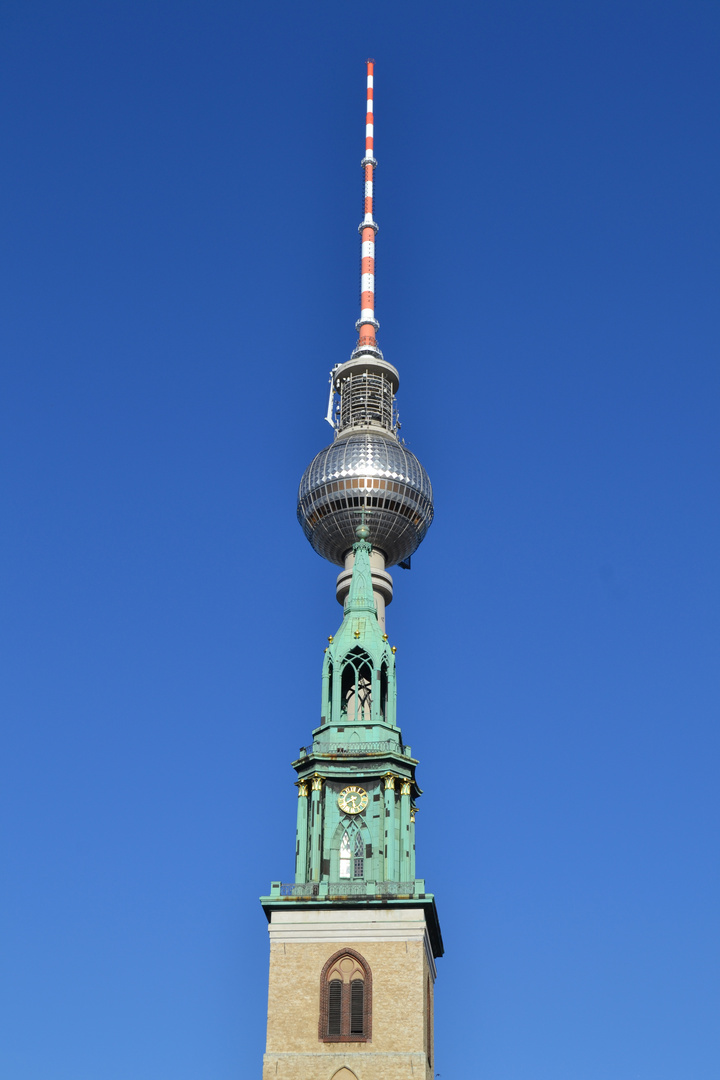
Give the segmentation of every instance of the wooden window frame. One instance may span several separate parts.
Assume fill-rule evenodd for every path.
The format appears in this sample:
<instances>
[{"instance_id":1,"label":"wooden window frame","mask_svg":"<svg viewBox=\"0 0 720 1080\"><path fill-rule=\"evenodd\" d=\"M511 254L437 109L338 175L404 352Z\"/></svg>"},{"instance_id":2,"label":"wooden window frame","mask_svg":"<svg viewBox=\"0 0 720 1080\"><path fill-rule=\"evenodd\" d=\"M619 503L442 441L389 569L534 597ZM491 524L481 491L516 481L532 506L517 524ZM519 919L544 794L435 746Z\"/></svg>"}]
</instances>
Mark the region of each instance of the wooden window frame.
<instances>
[{"instance_id":1,"label":"wooden window frame","mask_svg":"<svg viewBox=\"0 0 720 1080\"><path fill-rule=\"evenodd\" d=\"M345 948L338 951L330 957L323 967L321 975L320 996L320 1012L318 1032L320 1041L334 1043L367 1042L371 1041L372 1029L372 976L370 967L364 957L353 949ZM333 967L345 957L352 958L363 971L364 978L363 1007L363 1034L350 1034L350 1025L351 983L343 984L341 1004L341 1035L328 1035L329 1013L329 985L328 976Z\"/></svg>"}]
</instances>

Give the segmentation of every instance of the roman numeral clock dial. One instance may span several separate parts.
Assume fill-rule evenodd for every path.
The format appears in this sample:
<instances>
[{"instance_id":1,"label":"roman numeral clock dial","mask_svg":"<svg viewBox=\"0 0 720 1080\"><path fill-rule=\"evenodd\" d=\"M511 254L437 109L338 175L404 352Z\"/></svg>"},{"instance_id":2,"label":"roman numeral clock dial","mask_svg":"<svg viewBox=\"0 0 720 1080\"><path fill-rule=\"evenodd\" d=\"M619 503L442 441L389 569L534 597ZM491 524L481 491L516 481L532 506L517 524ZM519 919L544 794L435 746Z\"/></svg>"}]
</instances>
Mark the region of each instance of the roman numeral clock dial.
<instances>
[{"instance_id":1,"label":"roman numeral clock dial","mask_svg":"<svg viewBox=\"0 0 720 1080\"><path fill-rule=\"evenodd\" d=\"M338 805L340 810L348 814L356 814L361 812L368 806L368 797L367 793L363 788L356 786L348 786L340 794L338 800Z\"/></svg>"}]
</instances>

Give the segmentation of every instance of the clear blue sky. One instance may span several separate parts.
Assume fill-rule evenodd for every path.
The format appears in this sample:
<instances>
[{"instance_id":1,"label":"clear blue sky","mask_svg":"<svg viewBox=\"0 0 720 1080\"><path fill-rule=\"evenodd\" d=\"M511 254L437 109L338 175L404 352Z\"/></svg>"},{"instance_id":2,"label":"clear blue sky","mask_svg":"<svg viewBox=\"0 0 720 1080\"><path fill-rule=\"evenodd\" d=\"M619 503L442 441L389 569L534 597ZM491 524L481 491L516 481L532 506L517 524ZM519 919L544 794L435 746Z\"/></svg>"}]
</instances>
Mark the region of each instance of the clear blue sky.
<instances>
[{"instance_id":1,"label":"clear blue sky","mask_svg":"<svg viewBox=\"0 0 720 1080\"><path fill-rule=\"evenodd\" d=\"M2 684L2 1076L12 1080L234 1080L261 1076L268 947L258 895L292 874L296 793L289 764L317 721L323 644L339 623L333 568L314 555L294 519L301 470L330 437L324 421L328 370L352 350L358 302L365 57L375 56L379 319L384 355L400 369L403 433L434 481L437 518L409 573L398 572L388 631L398 649L401 727L421 762L417 867L437 896L447 951L437 982L437 1070L445 1080L716 1080L720 1073L718 875L718 465L720 8L716 2L262 3L3 0L1 16L3 283L1 466Z\"/></svg>"}]
</instances>

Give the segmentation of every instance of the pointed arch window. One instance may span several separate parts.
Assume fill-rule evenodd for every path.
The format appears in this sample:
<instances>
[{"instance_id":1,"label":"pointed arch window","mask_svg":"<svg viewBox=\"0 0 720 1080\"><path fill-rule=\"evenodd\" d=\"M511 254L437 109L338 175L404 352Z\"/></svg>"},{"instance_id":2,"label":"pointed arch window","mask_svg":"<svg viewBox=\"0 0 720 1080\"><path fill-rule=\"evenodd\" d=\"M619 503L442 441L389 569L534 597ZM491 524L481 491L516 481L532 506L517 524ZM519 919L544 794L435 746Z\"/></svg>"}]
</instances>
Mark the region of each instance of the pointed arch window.
<instances>
[{"instance_id":1,"label":"pointed arch window","mask_svg":"<svg viewBox=\"0 0 720 1080\"><path fill-rule=\"evenodd\" d=\"M383 661L380 674L380 713L382 721L387 721L388 709L388 672L387 663Z\"/></svg>"},{"instance_id":2,"label":"pointed arch window","mask_svg":"<svg viewBox=\"0 0 720 1080\"><path fill-rule=\"evenodd\" d=\"M346 830L341 840L339 852L339 878L344 879L362 879L364 875L365 847L361 833L358 829L352 837Z\"/></svg>"},{"instance_id":3,"label":"pointed arch window","mask_svg":"<svg viewBox=\"0 0 720 1080\"><path fill-rule=\"evenodd\" d=\"M321 975L319 1037L322 1041L337 1042L368 1041L371 1036L371 1007L372 979L369 966L360 954L350 949L345 949L333 955L324 966Z\"/></svg>"},{"instance_id":4,"label":"pointed arch window","mask_svg":"<svg viewBox=\"0 0 720 1080\"><path fill-rule=\"evenodd\" d=\"M372 664L369 656L362 650L358 648L347 654L342 671L341 691L342 709L346 716L348 721L371 721L372 683Z\"/></svg>"},{"instance_id":5,"label":"pointed arch window","mask_svg":"<svg viewBox=\"0 0 720 1080\"><path fill-rule=\"evenodd\" d=\"M333 664L331 660L328 665L328 700L326 704L326 716L328 720L331 718L333 706Z\"/></svg>"}]
</instances>

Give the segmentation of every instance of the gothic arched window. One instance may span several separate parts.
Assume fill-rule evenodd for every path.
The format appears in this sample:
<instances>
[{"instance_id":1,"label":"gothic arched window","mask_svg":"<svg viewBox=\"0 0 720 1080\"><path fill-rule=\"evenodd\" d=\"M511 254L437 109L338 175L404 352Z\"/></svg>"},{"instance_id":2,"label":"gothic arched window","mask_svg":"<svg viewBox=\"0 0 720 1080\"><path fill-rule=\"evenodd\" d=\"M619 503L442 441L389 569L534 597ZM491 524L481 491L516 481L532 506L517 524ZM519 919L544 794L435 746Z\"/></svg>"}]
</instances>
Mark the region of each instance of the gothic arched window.
<instances>
[{"instance_id":1,"label":"gothic arched window","mask_svg":"<svg viewBox=\"0 0 720 1080\"><path fill-rule=\"evenodd\" d=\"M371 721L372 675L372 666L369 656L358 648L349 653L343 665L341 687L342 709L346 715L348 721Z\"/></svg>"},{"instance_id":2,"label":"gothic arched window","mask_svg":"<svg viewBox=\"0 0 720 1080\"><path fill-rule=\"evenodd\" d=\"M344 949L332 956L323 967L321 978L319 1040L339 1042L366 1041L371 1038L371 999L372 983L370 969L363 957L352 949Z\"/></svg>"},{"instance_id":3,"label":"gothic arched window","mask_svg":"<svg viewBox=\"0 0 720 1080\"><path fill-rule=\"evenodd\" d=\"M339 852L339 878L344 879L353 878L362 879L364 875L364 869L365 849L361 832L357 830L352 841L349 833L345 831L341 840Z\"/></svg>"},{"instance_id":4,"label":"gothic arched window","mask_svg":"<svg viewBox=\"0 0 720 1080\"><path fill-rule=\"evenodd\" d=\"M383 662L381 669L380 686L380 714L383 721L387 721L388 707L388 671L386 662Z\"/></svg>"}]
</instances>

